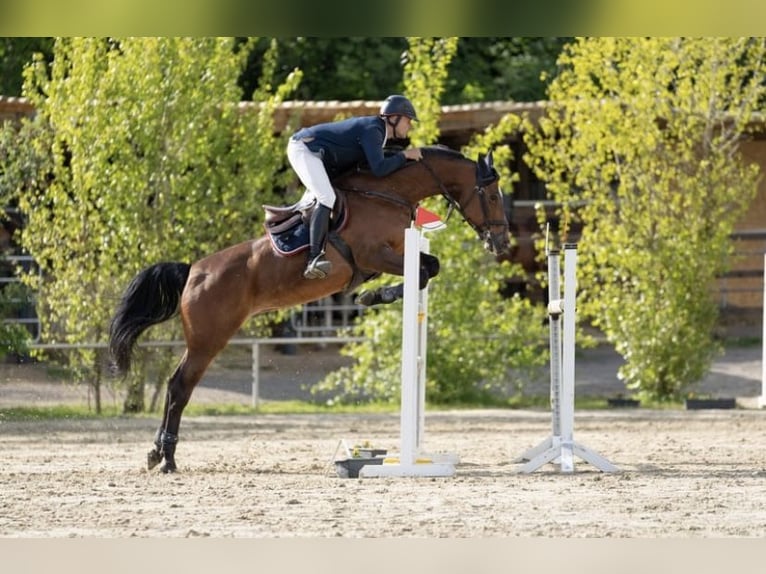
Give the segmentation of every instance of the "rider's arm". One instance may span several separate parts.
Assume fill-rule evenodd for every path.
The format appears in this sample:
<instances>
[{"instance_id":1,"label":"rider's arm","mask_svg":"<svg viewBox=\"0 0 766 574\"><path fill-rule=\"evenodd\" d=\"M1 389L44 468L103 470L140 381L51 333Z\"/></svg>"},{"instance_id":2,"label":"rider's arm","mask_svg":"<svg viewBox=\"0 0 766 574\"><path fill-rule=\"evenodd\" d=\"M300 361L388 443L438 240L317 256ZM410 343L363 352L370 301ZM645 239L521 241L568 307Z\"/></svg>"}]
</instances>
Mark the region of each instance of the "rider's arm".
<instances>
[{"instance_id":1,"label":"rider's arm","mask_svg":"<svg viewBox=\"0 0 766 574\"><path fill-rule=\"evenodd\" d=\"M376 176L381 177L389 174L400 168L405 164L407 159L404 152L399 152L389 156L384 156L383 147L385 133L381 126L369 126L362 134L360 138L360 143L363 149L371 171Z\"/></svg>"}]
</instances>

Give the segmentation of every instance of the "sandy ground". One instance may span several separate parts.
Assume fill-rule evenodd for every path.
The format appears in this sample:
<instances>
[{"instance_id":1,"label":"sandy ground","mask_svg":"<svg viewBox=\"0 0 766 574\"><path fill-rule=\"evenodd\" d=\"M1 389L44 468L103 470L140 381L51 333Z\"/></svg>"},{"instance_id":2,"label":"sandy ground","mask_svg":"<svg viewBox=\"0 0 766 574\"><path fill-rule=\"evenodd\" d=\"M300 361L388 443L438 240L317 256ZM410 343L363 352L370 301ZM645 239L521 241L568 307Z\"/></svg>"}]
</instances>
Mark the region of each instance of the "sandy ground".
<instances>
[{"instance_id":1,"label":"sandy ground","mask_svg":"<svg viewBox=\"0 0 766 574\"><path fill-rule=\"evenodd\" d=\"M340 438L394 449L398 444L397 416L310 415L186 418L178 450L179 474L169 475L146 471L143 465L155 424L150 420L126 420L35 423L4 423L0 439L4 462L0 471L0 537L683 537L766 537L766 412L756 410L657 412L640 410L579 412L574 439L611 460L621 471L606 474L578 461L574 473L561 473L551 464L531 474L518 474L515 458L548 436L550 418L544 413L520 411L430 412L426 424L426 446L433 451L458 453L461 460L454 478L342 479L328 466Z\"/></svg>"},{"instance_id":2,"label":"sandy ground","mask_svg":"<svg viewBox=\"0 0 766 574\"><path fill-rule=\"evenodd\" d=\"M0 538L37 537L215 537L271 538L280 537L578 537L689 538L766 537L766 411L755 408L699 411L659 411L644 409L577 411L574 440L604 456L620 469L607 474L578 459L574 473L562 473L557 465L546 465L532 474L521 474L516 458L551 435L550 413L542 411L428 411L424 445L430 452L454 452L461 459L452 478L339 479L332 464L341 438L352 444L370 440L374 446L396 452L399 442L399 415L266 415L184 418L177 455L180 472L171 476L145 470L146 455L159 420L155 416L101 420L0 422ZM716 396L735 396L751 404L760 393L760 349L737 349L717 363L705 383ZM608 351L578 360L578 393L622 391L614 376L615 364ZM19 368L3 368L2 405L32 400L37 405L62 385L43 380L19 383ZM229 370L218 367L193 401L237 395L241 401L250 401L247 375L224 391L216 377ZM270 393L267 373L285 369L274 363L263 371L262 393ZM303 379L296 374L292 383L298 391ZM283 359L305 366L300 356Z\"/></svg>"}]
</instances>

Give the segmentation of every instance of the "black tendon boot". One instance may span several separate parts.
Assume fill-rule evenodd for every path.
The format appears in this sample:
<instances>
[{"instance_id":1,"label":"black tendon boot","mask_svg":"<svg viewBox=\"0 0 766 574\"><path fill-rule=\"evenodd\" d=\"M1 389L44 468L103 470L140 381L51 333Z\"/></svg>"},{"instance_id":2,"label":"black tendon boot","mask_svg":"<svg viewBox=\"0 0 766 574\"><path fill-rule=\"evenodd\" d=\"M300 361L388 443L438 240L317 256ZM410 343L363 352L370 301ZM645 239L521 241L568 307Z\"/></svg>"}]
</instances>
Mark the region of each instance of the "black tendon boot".
<instances>
[{"instance_id":1,"label":"black tendon boot","mask_svg":"<svg viewBox=\"0 0 766 574\"><path fill-rule=\"evenodd\" d=\"M325 247L329 224L331 209L321 204L318 204L311 216L310 227L310 248L308 260L308 264L304 272L304 277L308 279L325 278L331 270L331 262L325 259Z\"/></svg>"},{"instance_id":2,"label":"black tendon boot","mask_svg":"<svg viewBox=\"0 0 766 574\"><path fill-rule=\"evenodd\" d=\"M393 286L386 286L371 290L365 290L356 298L355 303L364 306L372 306L380 304L387 304L392 303L397 300L403 298L403 293L404 285L400 284Z\"/></svg>"},{"instance_id":3,"label":"black tendon boot","mask_svg":"<svg viewBox=\"0 0 766 574\"><path fill-rule=\"evenodd\" d=\"M165 462L160 469L162 473L172 473L177 470L174 456L178 439L178 435L166 432L163 432L161 436L162 448L162 452Z\"/></svg>"}]
</instances>

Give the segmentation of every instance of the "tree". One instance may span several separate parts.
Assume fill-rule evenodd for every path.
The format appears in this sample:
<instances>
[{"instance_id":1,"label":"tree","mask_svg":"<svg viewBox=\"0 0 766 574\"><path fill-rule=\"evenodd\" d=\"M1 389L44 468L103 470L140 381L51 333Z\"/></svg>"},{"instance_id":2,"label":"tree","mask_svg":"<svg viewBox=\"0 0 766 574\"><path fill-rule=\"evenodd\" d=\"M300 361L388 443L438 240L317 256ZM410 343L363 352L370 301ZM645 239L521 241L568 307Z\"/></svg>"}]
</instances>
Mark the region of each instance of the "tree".
<instances>
[{"instance_id":1,"label":"tree","mask_svg":"<svg viewBox=\"0 0 766 574\"><path fill-rule=\"evenodd\" d=\"M20 203L30 220L22 236L23 246L36 258L44 272L44 280L25 278L36 288L46 341L81 343L103 340L119 293L143 266L161 260L192 260L258 233L262 203L275 201L275 190L285 182L283 140L273 135L273 107L294 89L301 77L297 73L272 90L270 78L264 78L253 97L264 105L258 110L243 114L239 107L242 95L237 83L249 45L235 52L233 38L151 38L103 39L56 39L54 64L48 66L40 60L27 69L25 91L38 111L35 122L47 128L25 143L52 157L52 170L38 179L47 182L32 193L20 193ZM98 390L101 383L101 359L92 349L83 349L70 355L71 367ZM137 411L144 407L144 374L130 384L124 410ZM177 339L179 325L175 321L156 328L152 334ZM274 52L267 53L265 71L273 70Z\"/></svg>"},{"instance_id":2,"label":"tree","mask_svg":"<svg viewBox=\"0 0 766 574\"><path fill-rule=\"evenodd\" d=\"M717 313L710 289L715 279L726 269L731 248L729 233L756 193L758 167L744 162L737 150L755 113L763 107L766 78L766 40L753 38L682 39L678 38L593 38L580 40L565 51L558 63L564 68L549 90L551 105L538 130L530 127L525 137L530 149L528 160L546 182L553 197L563 203L564 235L572 218L580 218L585 228L580 242L580 294L577 302L585 317L602 330L626 361L619 373L629 388L650 399L665 400L678 397L707 371L718 347L712 335Z\"/></svg>"},{"instance_id":3,"label":"tree","mask_svg":"<svg viewBox=\"0 0 766 574\"><path fill-rule=\"evenodd\" d=\"M297 67L304 72L304 79L294 97L300 100L382 100L391 93L401 93L404 89L401 62L412 50L411 39L400 37L366 38L354 37L347 38L279 37L280 52L275 78L284 78ZM556 60L562 49L572 39L555 37L456 37L457 49L449 63L450 73L442 84L443 96L434 99L445 105L498 100L535 101L544 98L546 85L556 73ZM244 87L253 86L261 74L261 56L269 47L269 39L259 39L240 81Z\"/></svg>"},{"instance_id":4,"label":"tree","mask_svg":"<svg viewBox=\"0 0 766 574\"><path fill-rule=\"evenodd\" d=\"M400 59L408 48L407 37L352 37L332 38L310 37L257 38L246 65L239 78L239 84L247 98L255 91L263 74L264 55L272 49L272 41L276 40L280 47L273 80L278 84L284 82L297 68L303 71L304 79L291 97L298 100L382 100L386 95L403 91ZM546 86L557 73L556 60L563 47L573 40L563 37L461 37L458 42L458 50L450 65L450 75L445 82L442 103L446 105L500 100L535 101L544 99ZM0 38L0 95L20 96L23 82L22 70L36 52L42 53L48 62L53 58L53 38ZM238 38L237 43L249 43L252 39Z\"/></svg>"},{"instance_id":5,"label":"tree","mask_svg":"<svg viewBox=\"0 0 766 574\"><path fill-rule=\"evenodd\" d=\"M458 51L450 68L451 72L446 84L444 103L451 104L487 101L508 100L525 102L544 100L547 86L557 72L556 60L564 47L572 38L553 37L462 37L459 42Z\"/></svg>"},{"instance_id":6,"label":"tree","mask_svg":"<svg viewBox=\"0 0 766 574\"><path fill-rule=\"evenodd\" d=\"M53 39L48 37L0 37L0 95L9 96L18 96L22 95L23 79L23 68L32 61L34 54L39 53L48 61L52 60Z\"/></svg>"},{"instance_id":7,"label":"tree","mask_svg":"<svg viewBox=\"0 0 766 574\"><path fill-rule=\"evenodd\" d=\"M406 94L412 102L418 113L419 121L415 123L410 134L411 145L420 146L436 143L439 133L438 124L441 107L440 103L448 74L448 68L456 53L458 44L458 38L424 38L410 37L408 41L409 47L403 59Z\"/></svg>"},{"instance_id":8,"label":"tree","mask_svg":"<svg viewBox=\"0 0 766 574\"><path fill-rule=\"evenodd\" d=\"M314 37L279 37L274 39L279 45L279 55L275 70L276 81L287 77L296 68L303 70L304 80L294 93L294 99L310 101L350 100L383 100L388 94L401 92L401 79L400 58L407 45L406 39L401 37L368 38L358 37L328 38ZM256 43L240 80L246 94L250 92L249 88L256 85L262 75L263 55L270 49L271 39L261 38Z\"/></svg>"},{"instance_id":9,"label":"tree","mask_svg":"<svg viewBox=\"0 0 766 574\"><path fill-rule=\"evenodd\" d=\"M442 272L429 285L428 401L450 403L472 402L498 391L519 390L530 373L545 357L537 344L543 340L542 312L521 298L503 299L499 290L504 276L511 271L509 262L499 263L484 251L473 230L462 222L455 221L446 229L435 234L431 239L432 252L442 259ZM394 401L399 398L401 359L401 304L395 304L365 314L355 331L367 340L347 346L343 353L355 359L355 364L330 374L312 390L317 394L330 393L339 401L381 400ZM437 139L439 104L450 61L455 52L456 39L435 39L409 38L410 47L405 60L405 92L413 101L420 119L412 133L413 144L424 145ZM518 127L518 118L509 118L497 128L479 137L465 151L471 158L485 153ZM444 214L444 206L429 204L430 208ZM506 158L511 150L505 145L499 154ZM510 174L506 173L504 183L510 183Z\"/></svg>"}]
</instances>

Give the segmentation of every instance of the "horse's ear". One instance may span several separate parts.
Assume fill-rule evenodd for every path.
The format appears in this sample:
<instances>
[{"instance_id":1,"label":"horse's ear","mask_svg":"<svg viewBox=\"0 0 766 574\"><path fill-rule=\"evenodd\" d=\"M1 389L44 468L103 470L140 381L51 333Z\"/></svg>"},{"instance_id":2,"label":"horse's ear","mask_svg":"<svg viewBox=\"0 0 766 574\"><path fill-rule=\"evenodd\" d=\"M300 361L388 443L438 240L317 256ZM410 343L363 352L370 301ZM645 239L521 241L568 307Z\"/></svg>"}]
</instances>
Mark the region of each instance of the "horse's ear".
<instances>
[{"instance_id":1,"label":"horse's ear","mask_svg":"<svg viewBox=\"0 0 766 574\"><path fill-rule=\"evenodd\" d=\"M487 162L486 158L481 155L478 155L477 160L477 176L479 180L484 180L490 172L490 167Z\"/></svg>"},{"instance_id":2,"label":"horse's ear","mask_svg":"<svg viewBox=\"0 0 766 574\"><path fill-rule=\"evenodd\" d=\"M497 175L494 169L492 152L491 150L484 156L479 155L477 159L477 174L479 181L480 181L486 184L496 179Z\"/></svg>"},{"instance_id":3,"label":"horse's ear","mask_svg":"<svg viewBox=\"0 0 766 574\"><path fill-rule=\"evenodd\" d=\"M483 158L480 154L477 160L477 179L481 185L487 185L495 180L499 177L493 165L493 160L492 151L490 150Z\"/></svg>"}]
</instances>

